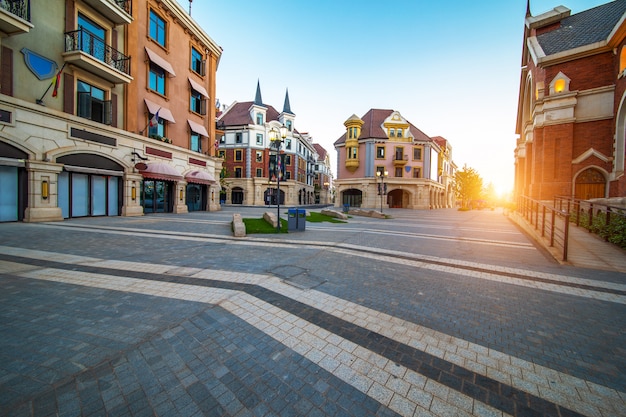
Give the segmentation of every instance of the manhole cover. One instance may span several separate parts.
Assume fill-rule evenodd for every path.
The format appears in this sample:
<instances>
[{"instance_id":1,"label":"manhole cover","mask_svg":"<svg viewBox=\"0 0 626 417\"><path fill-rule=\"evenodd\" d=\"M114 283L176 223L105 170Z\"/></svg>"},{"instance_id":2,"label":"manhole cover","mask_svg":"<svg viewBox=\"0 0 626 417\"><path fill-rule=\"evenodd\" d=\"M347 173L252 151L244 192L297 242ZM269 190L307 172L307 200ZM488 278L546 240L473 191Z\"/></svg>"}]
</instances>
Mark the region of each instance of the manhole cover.
<instances>
[{"instance_id":1,"label":"manhole cover","mask_svg":"<svg viewBox=\"0 0 626 417\"><path fill-rule=\"evenodd\" d=\"M310 274L307 269L295 266L286 265L273 268L269 272L281 278L284 282L302 289L312 289L326 282L326 279L321 279Z\"/></svg>"}]
</instances>

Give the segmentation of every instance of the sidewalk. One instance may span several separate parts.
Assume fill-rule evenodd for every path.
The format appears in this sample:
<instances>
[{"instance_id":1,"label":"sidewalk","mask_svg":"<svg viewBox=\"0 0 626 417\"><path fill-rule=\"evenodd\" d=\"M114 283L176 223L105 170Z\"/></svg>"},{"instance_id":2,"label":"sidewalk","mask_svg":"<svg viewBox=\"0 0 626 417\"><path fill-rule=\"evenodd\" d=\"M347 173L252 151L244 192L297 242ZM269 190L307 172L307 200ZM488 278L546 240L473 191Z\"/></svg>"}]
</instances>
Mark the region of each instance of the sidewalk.
<instances>
[{"instance_id":1,"label":"sidewalk","mask_svg":"<svg viewBox=\"0 0 626 417\"><path fill-rule=\"evenodd\" d=\"M599 237L583 228L574 225L570 225L569 230L569 238L567 260L563 261L563 255L560 249L554 247L550 247L546 239L542 238L537 231L516 213L510 213L509 218L527 233L532 236L534 240L548 251L559 263L578 267L605 270L626 273L626 251L611 243L605 241Z\"/></svg>"}]
</instances>

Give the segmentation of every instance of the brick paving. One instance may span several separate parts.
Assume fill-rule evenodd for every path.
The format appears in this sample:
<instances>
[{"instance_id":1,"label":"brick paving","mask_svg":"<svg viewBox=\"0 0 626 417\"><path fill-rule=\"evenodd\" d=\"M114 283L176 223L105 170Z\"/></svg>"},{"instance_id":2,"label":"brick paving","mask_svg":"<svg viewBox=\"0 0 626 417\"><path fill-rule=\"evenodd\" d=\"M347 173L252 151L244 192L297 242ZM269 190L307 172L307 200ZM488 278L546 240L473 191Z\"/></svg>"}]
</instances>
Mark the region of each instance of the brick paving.
<instances>
[{"instance_id":1,"label":"brick paving","mask_svg":"<svg viewBox=\"0 0 626 417\"><path fill-rule=\"evenodd\" d=\"M293 415L507 416L552 415L620 416L626 407L626 337L622 329L626 310L625 274L559 265L538 248L500 213L490 212L462 213L449 210L418 212L397 210L389 220L353 218L347 224L307 223L307 232L233 239L230 235L230 207L222 212L135 218L91 218L51 224L0 223L0 415L21 416L76 415L250 416ZM237 208L254 217L254 209Z\"/></svg>"}]
</instances>

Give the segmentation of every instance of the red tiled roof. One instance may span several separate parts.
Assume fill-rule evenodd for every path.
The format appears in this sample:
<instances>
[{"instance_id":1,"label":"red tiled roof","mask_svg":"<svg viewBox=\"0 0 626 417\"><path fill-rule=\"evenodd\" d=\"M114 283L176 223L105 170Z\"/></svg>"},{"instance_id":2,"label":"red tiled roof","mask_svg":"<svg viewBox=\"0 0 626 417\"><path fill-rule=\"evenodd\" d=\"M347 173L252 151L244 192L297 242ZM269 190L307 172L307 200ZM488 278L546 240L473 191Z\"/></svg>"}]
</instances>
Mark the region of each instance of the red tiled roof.
<instances>
[{"instance_id":1,"label":"red tiled roof","mask_svg":"<svg viewBox=\"0 0 626 417\"><path fill-rule=\"evenodd\" d=\"M364 123L361 129L361 133L359 139L373 139L388 140L387 134L382 126L385 119L389 117L395 110L371 109L361 118ZM409 122L410 132L416 141L430 141L433 140L419 129ZM336 146L345 143L346 135L345 133L333 144Z\"/></svg>"},{"instance_id":2,"label":"red tiled roof","mask_svg":"<svg viewBox=\"0 0 626 417\"><path fill-rule=\"evenodd\" d=\"M233 126L253 124L252 118L250 114L250 109L254 104L253 100L246 102L239 102L234 104L225 111L221 116L219 120L224 123L225 126ZM272 106L266 105L266 121L278 120L279 113Z\"/></svg>"},{"instance_id":3,"label":"red tiled roof","mask_svg":"<svg viewBox=\"0 0 626 417\"><path fill-rule=\"evenodd\" d=\"M313 145L315 149L319 156L319 160L323 160L326 158L327 154L327 152L320 144L314 143Z\"/></svg>"}]
</instances>

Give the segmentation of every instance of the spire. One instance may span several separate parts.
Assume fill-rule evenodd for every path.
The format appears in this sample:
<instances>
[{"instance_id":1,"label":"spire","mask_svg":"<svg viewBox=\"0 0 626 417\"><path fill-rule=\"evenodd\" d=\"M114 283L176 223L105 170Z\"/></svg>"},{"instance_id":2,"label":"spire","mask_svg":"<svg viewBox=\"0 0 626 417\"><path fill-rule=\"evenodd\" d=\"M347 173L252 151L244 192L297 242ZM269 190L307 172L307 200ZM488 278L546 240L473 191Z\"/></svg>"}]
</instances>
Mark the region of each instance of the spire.
<instances>
[{"instance_id":1,"label":"spire","mask_svg":"<svg viewBox=\"0 0 626 417\"><path fill-rule=\"evenodd\" d=\"M255 105L263 106L263 103L261 95L260 85L260 81L258 79L257 84L256 94L254 102Z\"/></svg>"},{"instance_id":2,"label":"spire","mask_svg":"<svg viewBox=\"0 0 626 417\"><path fill-rule=\"evenodd\" d=\"M530 0L527 0L526 17L530 17L531 16L530 5Z\"/></svg>"},{"instance_id":3,"label":"spire","mask_svg":"<svg viewBox=\"0 0 626 417\"><path fill-rule=\"evenodd\" d=\"M284 100L283 113L295 114L291 111L289 97L288 93L288 89L286 89L285 102Z\"/></svg>"}]
</instances>

